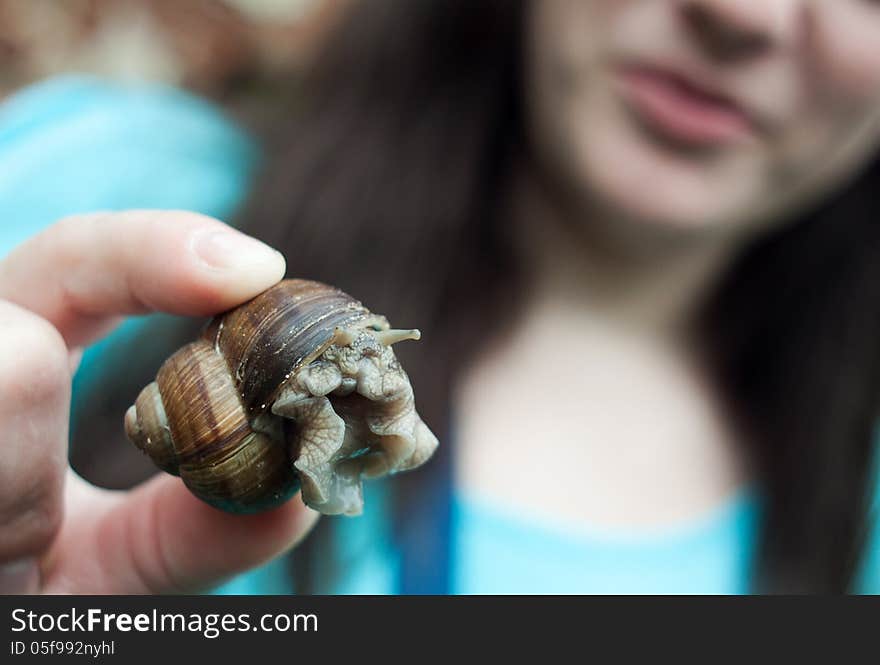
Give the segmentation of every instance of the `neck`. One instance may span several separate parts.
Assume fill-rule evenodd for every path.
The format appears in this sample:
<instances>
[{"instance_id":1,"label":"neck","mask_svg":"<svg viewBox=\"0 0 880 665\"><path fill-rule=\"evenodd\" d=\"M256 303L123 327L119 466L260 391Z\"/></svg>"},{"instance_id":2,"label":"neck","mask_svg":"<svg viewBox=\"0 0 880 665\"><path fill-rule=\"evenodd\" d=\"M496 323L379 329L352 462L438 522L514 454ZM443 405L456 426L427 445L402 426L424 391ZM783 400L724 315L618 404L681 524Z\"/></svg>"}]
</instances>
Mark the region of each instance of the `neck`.
<instances>
[{"instance_id":1,"label":"neck","mask_svg":"<svg viewBox=\"0 0 880 665\"><path fill-rule=\"evenodd\" d=\"M534 301L542 307L565 307L578 316L587 315L641 334L677 337L684 334L708 291L729 264L742 242L728 234L689 233L685 230L660 228L634 228L635 223L596 208L573 213L535 177L521 172L515 179L512 194L513 223L518 246L526 268ZM631 239L626 237L626 231L633 231Z\"/></svg>"}]
</instances>

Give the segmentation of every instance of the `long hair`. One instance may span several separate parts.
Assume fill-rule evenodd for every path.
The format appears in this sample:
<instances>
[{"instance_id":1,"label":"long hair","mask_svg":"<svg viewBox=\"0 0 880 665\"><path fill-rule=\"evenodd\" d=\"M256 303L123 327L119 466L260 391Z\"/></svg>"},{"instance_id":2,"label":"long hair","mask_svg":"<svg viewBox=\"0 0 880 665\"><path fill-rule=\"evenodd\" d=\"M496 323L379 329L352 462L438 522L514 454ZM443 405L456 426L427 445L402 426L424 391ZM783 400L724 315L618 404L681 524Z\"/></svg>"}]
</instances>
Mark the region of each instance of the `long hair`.
<instances>
[{"instance_id":1,"label":"long hair","mask_svg":"<svg viewBox=\"0 0 880 665\"><path fill-rule=\"evenodd\" d=\"M385 1L357 3L303 87L303 101L271 141L271 159L244 217L248 230L279 247L287 255L291 273L334 282L403 325L418 325L429 332L417 349L402 349L427 421L443 438L448 430L450 384L487 337L504 325L515 305L519 277L499 202L514 150L522 146L522 3L502 0L475 3L464 0ZM841 592L850 589L864 538L872 451L880 384L880 213L880 168L875 164L815 211L752 243L710 296L699 320L700 342L714 372L713 378L757 463L763 516L753 578L756 590ZM401 496L417 491L417 479L396 481ZM407 500L399 500L397 520L407 520ZM312 539L312 550L324 546L320 537Z\"/></svg>"},{"instance_id":2,"label":"long hair","mask_svg":"<svg viewBox=\"0 0 880 665\"><path fill-rule=\"evenodd\" d=\"M760 590L838 592L850 590L867 532L867 512L875 489L872 485L880 396L880 203L874 193L880 185L880 163L873 164L820 208L747 248L706 305L702 315L703 343L716 370L716 378L754 458L763 495L763 519L755 582Z\"/></svg>"},{"instance_id":3,"label":"long hair","mask_svg":"<svg viewBox=\"0 0 880 665\"><path fill-rule=\"evenodd\" d=\"M520 6L501 0L480 3L382 0L357 4L329 43L318 66L301 86L301 101L290 122L271 128L267 143L271 151L264 174L242 216L242 227L286 253L291 274L327 281L348 291L399 325L418 325L426 334L418 344L396 350L413 381L420 413L443 443L448 439L450 384L461 367L512 313L516 296L516 267L497 206L521 127L518 95ZM292 558L297 590L321 591L331 557L333 530L323 522ZM397 532L405 532L417 519L408 509L418 501L419 486L449 448L443 444L428 468L393 480Z\"/></svg>"}]
</instances>

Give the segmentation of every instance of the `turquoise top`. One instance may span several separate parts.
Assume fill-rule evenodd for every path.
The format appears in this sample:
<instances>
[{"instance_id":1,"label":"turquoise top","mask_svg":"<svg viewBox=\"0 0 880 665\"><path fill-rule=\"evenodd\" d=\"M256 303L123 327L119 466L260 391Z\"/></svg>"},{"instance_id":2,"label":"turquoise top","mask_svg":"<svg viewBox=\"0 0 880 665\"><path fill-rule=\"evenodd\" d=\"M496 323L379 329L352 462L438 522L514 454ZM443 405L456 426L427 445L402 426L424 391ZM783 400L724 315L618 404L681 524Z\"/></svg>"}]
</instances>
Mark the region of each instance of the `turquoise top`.
<instances>
[{"instance_id":1,"label":"turquoise top","mask_svg":"<svg viewBox=\"0 0 880 665\"><path fill-rule=\"evenodd\" d=\"M124 87L81 76L44 81L2 102L0 112L0 255L62 216L101 209L174 208L194 210L227 220L246 196L257 160L253 142L209 104L177 90L150 86ZM451 557L451 588L459 593L742 593L748 590L759 511L754 495L744 491L700 521L674 528L640 533L613 533L561 524L536 523L488 500L453 491L451 525L455 545ZM392 537L386 488L380 481L367 485L367 511L361 518L333 518L339 541L334 569L343 572L330 591L341 593L392 593L397 589L400 558ZM291 593L286 561L280 559L218 587L217 593ZM880 593L880 544L875 507L871 533L859 583L860 592ZM107 340L89 349L75 380L75 402L86 397L93 370L101 363L113 362ZM142 323L133 319L110 337L117 340Z\"/></svg>"}]
</instances>

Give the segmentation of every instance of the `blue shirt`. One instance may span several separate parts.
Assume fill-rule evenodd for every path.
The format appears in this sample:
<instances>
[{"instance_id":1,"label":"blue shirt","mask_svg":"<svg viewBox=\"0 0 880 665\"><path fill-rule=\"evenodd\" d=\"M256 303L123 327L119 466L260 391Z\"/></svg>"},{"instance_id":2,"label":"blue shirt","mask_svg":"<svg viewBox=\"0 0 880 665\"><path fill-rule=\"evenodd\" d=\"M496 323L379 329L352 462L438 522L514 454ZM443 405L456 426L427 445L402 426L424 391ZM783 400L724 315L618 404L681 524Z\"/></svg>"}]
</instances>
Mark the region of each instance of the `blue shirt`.
<instances>
[{"instance_id":1,"label":"blue shirt","mask_svg":"<svg viewBox=\"0 0 880 665\"><path fill-rule=\"evenodd\" d=\"M253 142L212 106L178 90L148 86L127 87L73 76L41 83L6 99L0 108L0 256L45 226L66 215L97 210L136 208L178 208L229 219L247 194L258 158ZM452 490L449 518L453 546L450 555L450 591L463 593L742 593L748 590L760 510L754 496L743 491L717 510L694 523L651 532L619 533L531 521L492 501ZM341 573L328 591L340 593L392 593L399 589L401 557L392 532L387 487L380 481L367 485L365 514L358 518L332 518L339 546L333 550L337 560L326 563ZM287 593L293 591L286 562L281 558L218 587L217 593ZM107 339L88 349L74 383L74 404L87 397L93 368L113 360L113 345L142 323L132 319ZM869 540L857 587L863 592L880 593L880 535L877 528L878 501L874 503Z\"/></svg>"}]
</instances>

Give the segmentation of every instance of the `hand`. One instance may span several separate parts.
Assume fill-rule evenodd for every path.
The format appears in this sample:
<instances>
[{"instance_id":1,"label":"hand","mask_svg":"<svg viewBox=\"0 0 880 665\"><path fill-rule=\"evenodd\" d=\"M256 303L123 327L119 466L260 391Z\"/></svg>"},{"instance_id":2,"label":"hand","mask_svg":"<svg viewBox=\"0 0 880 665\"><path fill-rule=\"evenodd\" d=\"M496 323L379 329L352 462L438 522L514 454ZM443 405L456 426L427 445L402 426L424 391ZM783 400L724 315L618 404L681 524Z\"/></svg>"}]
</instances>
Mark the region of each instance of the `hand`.
<instances>
[{"instance_id":1,"label":"hand","mask_svg":"<svg viewBox=\"0 0 880 665\"><path fill-rule=\"evenodd\" d=\"M152 593L194 591L270 559L297 543L315 522L317 514L304 506L298 496L278 509L258 515L234 516L215 510L192 496L179 479L164 473L129 491L108 491L90 485L69 469L67 455L71 376L81 347L109 330L121 316L155 311L202 316L222 311L251 298L282 278L285 268L282 255L215 220L187 212L136 211L82 216L63 220L22 245L0 263L0 593Z\"/></svg>"}]
</instances>

